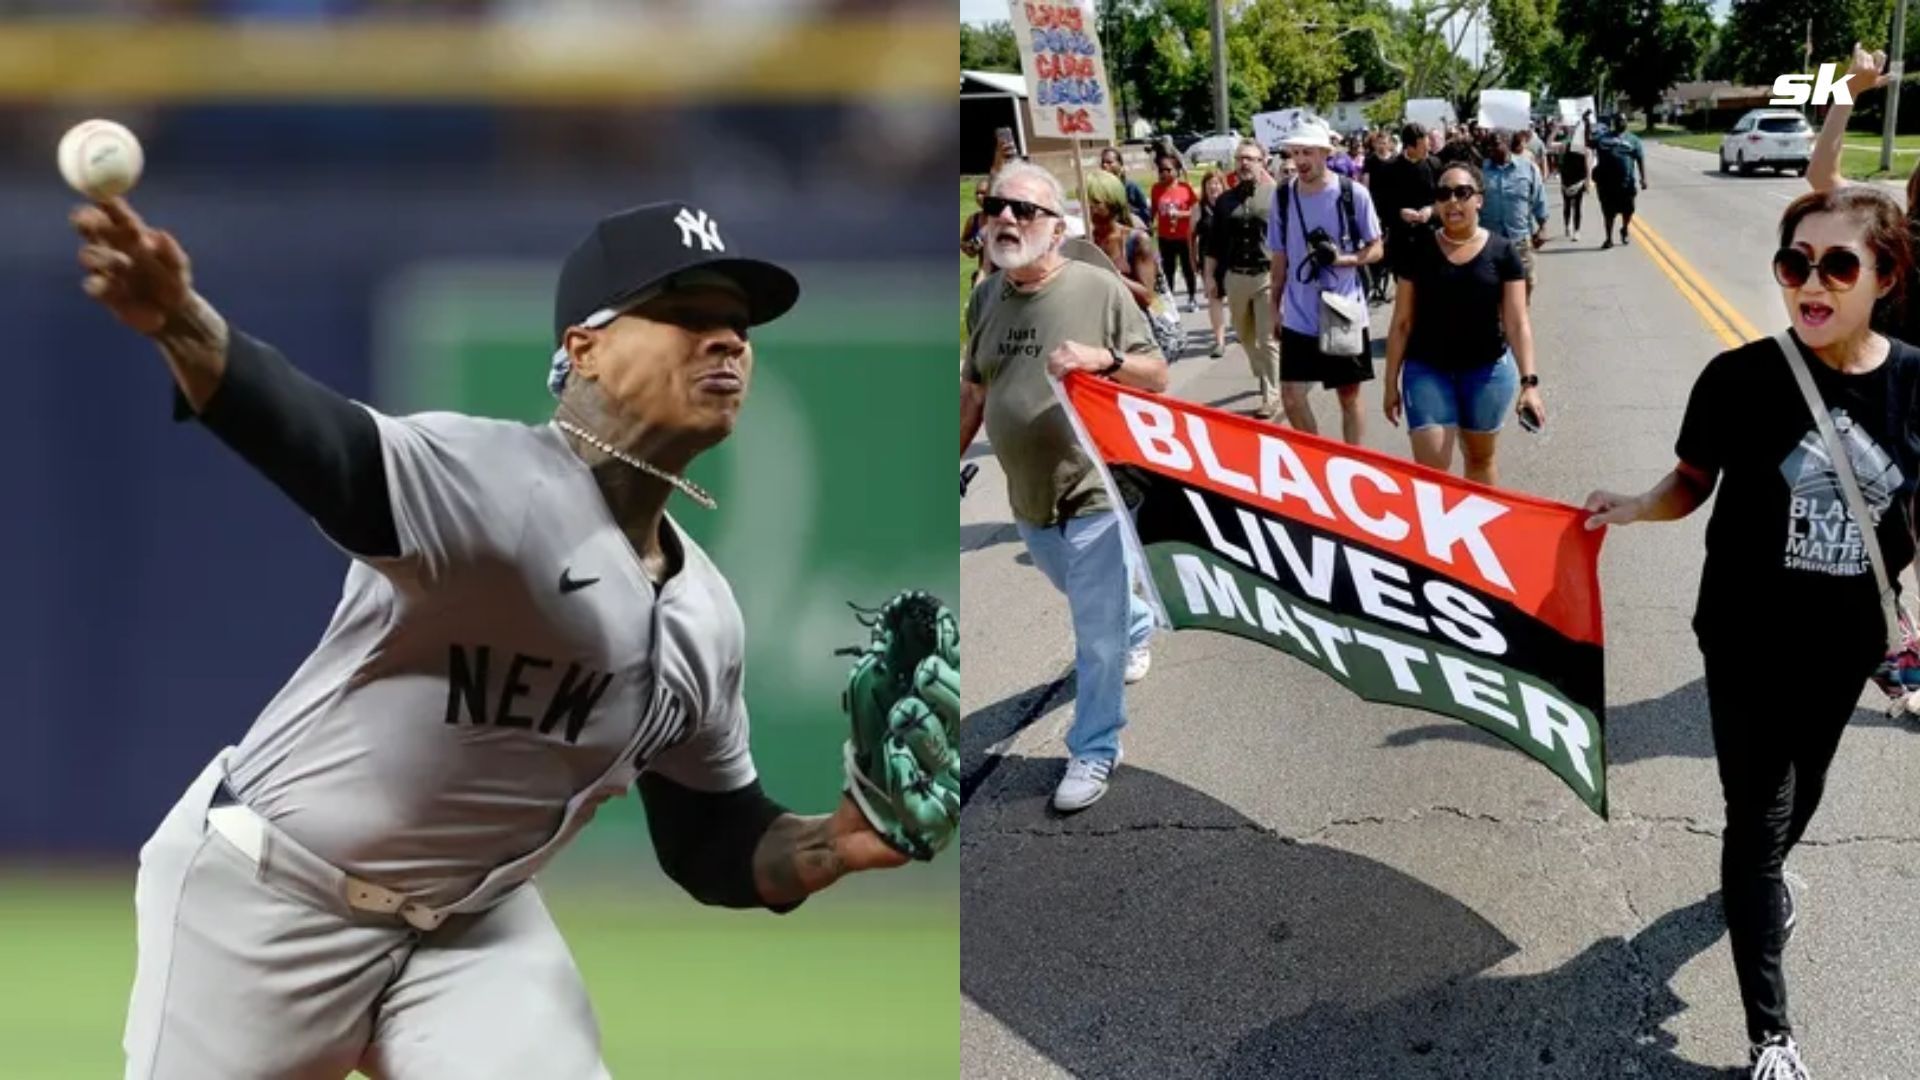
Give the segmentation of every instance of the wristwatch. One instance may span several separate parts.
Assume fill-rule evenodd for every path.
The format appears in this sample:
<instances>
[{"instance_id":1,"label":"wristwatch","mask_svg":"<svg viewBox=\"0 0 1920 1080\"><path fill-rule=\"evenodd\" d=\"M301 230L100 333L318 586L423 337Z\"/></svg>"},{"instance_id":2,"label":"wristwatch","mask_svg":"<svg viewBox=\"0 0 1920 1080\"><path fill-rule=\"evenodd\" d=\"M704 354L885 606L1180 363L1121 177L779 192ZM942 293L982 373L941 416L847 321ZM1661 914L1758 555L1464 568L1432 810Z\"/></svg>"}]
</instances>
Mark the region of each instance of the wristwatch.
<instances>
[{"instance_id":1,"label":"wristwatch","mask_svg":"<svg viewBox=\"0 0 1920 1080\"><path fill-rule=\"evenodd\" d=\"M1110 377L1121 370L1125 362L1125 357L1118 349L1110 348L1109 352L1113 359L1111 364L1099 373L1102 377Z\"/></svg>"},{"instance_id":2,"label":"wristwatch","mask_svg":"<svg viewBox=\"0 0 1920 1080\"><path fill-rule=\"evenodd\" d=\"M1520 376L1519 385L1523 388L1533 388L1539 386L1539 377L1536 373Z\"/></svg>"}]
</instances>

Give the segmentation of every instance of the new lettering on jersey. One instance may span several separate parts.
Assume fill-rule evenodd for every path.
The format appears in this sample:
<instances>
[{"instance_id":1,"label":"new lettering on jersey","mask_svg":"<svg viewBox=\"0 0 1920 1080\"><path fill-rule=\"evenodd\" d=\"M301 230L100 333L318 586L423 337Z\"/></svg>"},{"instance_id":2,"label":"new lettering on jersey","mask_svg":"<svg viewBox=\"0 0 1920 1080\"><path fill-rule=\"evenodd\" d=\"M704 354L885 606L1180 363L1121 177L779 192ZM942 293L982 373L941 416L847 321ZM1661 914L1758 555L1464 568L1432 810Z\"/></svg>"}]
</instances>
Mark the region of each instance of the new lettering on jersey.
<instances>
[{"instance_id":1,"label":"new lettering on jersey","mask_svg":"<svg viewBox=\"0 0 1920 1080\"><path fill-rule=\"evenodd\" d=\"M1596 564L1604 532L1585 530L1581 510L1474 484L1394 458L1166 397L1134 393L1110 381L1077 374L1055 387L1090 455L1104 463L1111 497L1136 507L1135 536L1149 571L1154 603L1174 628L1203 627L1258 641L1313 665L1368 700L1393 703L1457 718L1499 736L1555 772L1595 813L1606 816L1602 621Z\"/></svg>"},{"instance_id":2,"label":"new lettering on jersey","mask_svg":"<svg viewBox=\"0 0 1920 1080\"><path fill-rule=\"evenodd\" d=\"M232 787L251 807L332 865L437 907L479 908L534 873L588 822L597 806L630 792L640 771L652 771L699 791L734 791L755 779L743 693L744 626L729 584L704 552L668 517L682 566L664 585L652 584L585 465L551 424L533 426L441 413L394 418L377 414L401 555L351 565L334 618L313 654L263 712L229 762ZM712 225L708 218L689 227L703 237Z\"/></svg>"}]
</instances>

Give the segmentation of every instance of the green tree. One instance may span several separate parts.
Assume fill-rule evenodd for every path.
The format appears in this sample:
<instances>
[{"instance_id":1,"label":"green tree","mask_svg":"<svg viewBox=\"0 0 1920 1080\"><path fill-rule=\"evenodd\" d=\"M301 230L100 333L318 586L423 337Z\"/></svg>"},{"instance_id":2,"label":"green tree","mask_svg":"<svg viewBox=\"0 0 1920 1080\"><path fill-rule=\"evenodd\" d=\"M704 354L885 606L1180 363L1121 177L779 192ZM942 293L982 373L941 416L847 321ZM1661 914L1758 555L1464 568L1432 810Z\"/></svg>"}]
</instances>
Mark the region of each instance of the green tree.
<instances>
[{"instance_id":1,"label":"green tree","mask_svg":"<svg viewBox=\"0 0 1920 1080\"><path fill-rule=\"evenodd\" d=\"M1856 40L1875 48L1886 40L1891 13L1890 0L1733 0L1722 34L1714 70L1739 83L1770 86L1778 75L1814 71L1822 61L1845 62ZM1810 25L1812 38L1811 66L1805 49Z\"/></svg>"},{"instance_id":2,"label":"green tree","mask_svg":"<svg viewBox=\"0 0 1920 1080\"><path fill-rule=\"evenodd\" d=\"M1021 70L1017 43L1010 22L999 21L978 28L965 23L960 24L960 65L963 70L1017 72Z\"/></svg>"},{"instance_id":3,"label":"green tree","mask_svg":"<svg viewBox=\"0 0 1920 1080\"><path fill-rule=\"evenodd\" d=\"M1550 54L1554 85L1583 90L1603 74L1607 85L1647 112L1649 128L1653 123L1652 108L1673 84L1696 76L1714 40L1714 28L1706 0L1561 0L1558 27L1563 45Z\"/></svg>"}]
</instances>

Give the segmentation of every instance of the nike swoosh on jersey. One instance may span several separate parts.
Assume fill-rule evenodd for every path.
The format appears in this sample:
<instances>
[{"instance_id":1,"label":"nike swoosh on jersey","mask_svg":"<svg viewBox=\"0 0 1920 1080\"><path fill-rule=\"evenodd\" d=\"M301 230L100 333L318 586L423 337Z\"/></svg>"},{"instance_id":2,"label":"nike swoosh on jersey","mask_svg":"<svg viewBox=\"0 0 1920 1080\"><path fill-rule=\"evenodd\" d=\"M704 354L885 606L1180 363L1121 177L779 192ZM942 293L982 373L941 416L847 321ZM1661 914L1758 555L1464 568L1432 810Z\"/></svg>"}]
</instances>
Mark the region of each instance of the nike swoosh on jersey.
<instances>
[{"instance_id":1,"label":"nike swoosh on jersey","mask_svg":"<svg viewBox=\"0 0 1920 1080\"><path fill-rule=\"evenodd\" d=\"M598 582L600 578L575 579L571 577L570 568L563 568L559 583L559 592L564 595L580 590Z\"/></svg>"}]
</instances>

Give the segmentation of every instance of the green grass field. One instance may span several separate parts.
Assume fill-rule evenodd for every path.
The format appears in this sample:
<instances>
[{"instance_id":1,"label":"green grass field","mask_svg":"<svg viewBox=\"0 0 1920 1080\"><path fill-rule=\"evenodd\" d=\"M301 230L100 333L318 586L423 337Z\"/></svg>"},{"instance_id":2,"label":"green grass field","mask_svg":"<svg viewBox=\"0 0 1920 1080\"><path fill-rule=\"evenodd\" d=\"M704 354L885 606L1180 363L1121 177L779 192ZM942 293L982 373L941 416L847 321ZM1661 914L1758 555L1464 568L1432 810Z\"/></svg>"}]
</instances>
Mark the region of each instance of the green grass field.
<instances>
[{"instance_id":1,"label":"green grass field","mask_svg":"<svg viewBox=\"0 0 1920 1080\"><path fill-rule=\"evenodd\" d=\"M615 1077L772 1078L855 1080L953 1076L958 1058L959 921L955 893L820 896L790 915L716 911L658 892L624 893L599 885L547 890L546 897L586 979L600 1021L607 1064ZM92 1080L121 1074L120 1038L133 966L132 881L0 878L0 1074L8 1080Z\"/></svg>"}]
</instances>

